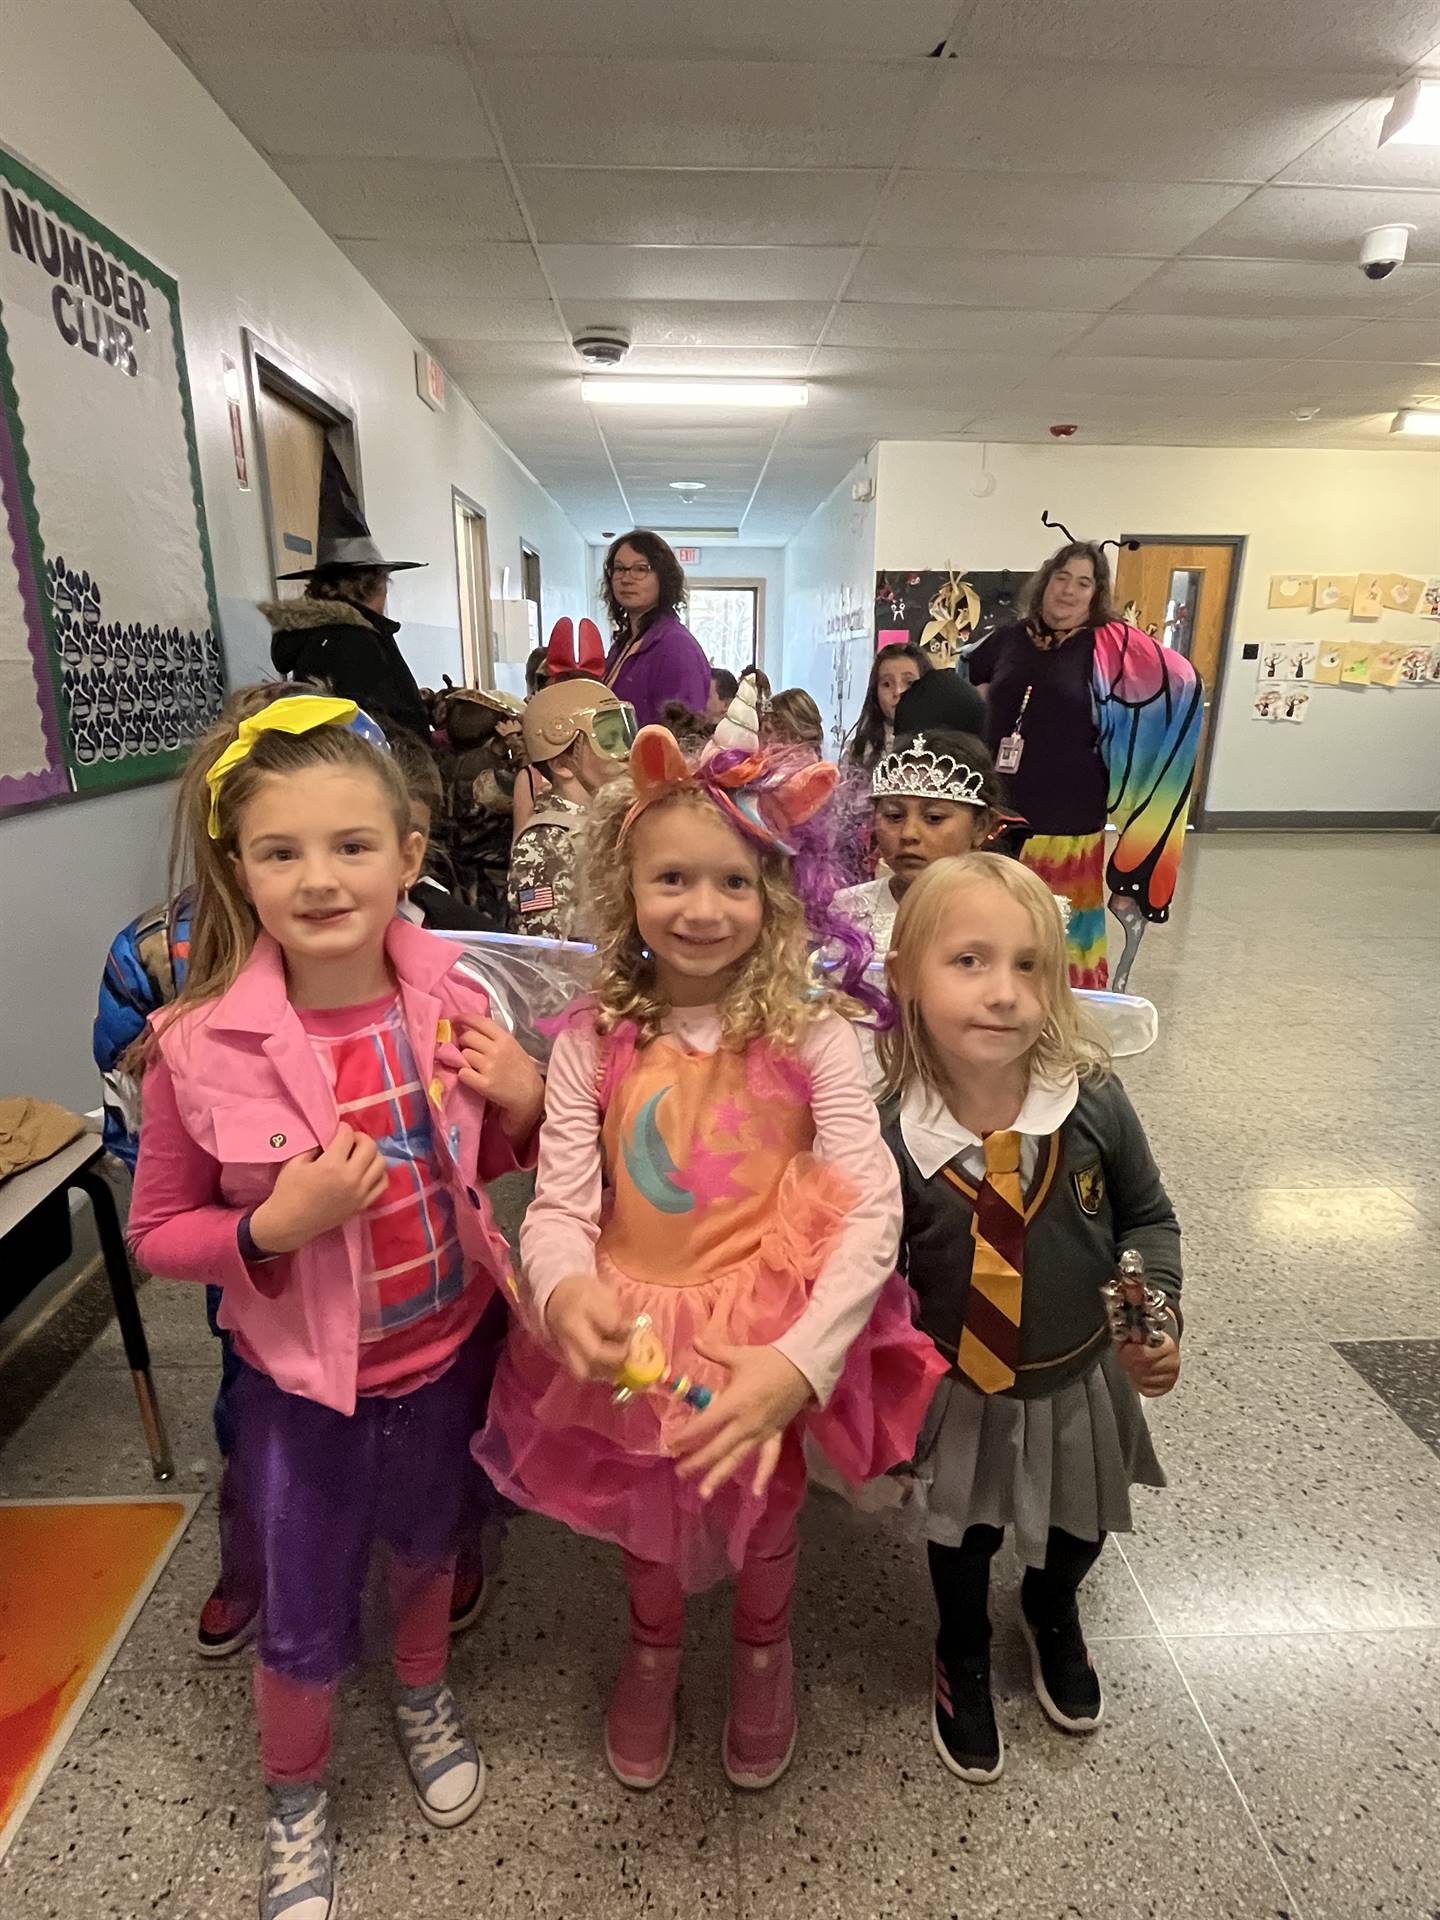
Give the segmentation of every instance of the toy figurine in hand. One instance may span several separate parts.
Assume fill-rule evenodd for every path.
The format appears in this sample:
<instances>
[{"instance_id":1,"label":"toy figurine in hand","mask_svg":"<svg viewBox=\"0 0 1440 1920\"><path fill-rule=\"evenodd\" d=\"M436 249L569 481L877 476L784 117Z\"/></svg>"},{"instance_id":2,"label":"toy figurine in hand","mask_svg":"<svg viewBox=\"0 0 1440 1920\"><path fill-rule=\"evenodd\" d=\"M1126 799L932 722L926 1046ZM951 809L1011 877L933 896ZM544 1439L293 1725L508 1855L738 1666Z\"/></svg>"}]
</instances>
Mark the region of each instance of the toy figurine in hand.
<instances>
[{"instance_id":1,"label":"toy figurine in hand","mask_svg":"<svg viewBox=\"0 0 1440 1920\"><path fill-rule=\"evenodd\" d=\"M668 1359L648 1315L642 1313L635 1321L625 1362L615 1376L613 1402L621 1406L637 1395L656 1389L679 1397L687 1405L699 1411L709 1406L712 1396L710 1390L693 1382L683 1373L670 1374Z\"/></svg>"},{"instance_id":2,"label":"toy figurine in hand","mask_svg":"<svg viewBox=\"0 0 1440 1920\"><path fill-rule=\"evenodd\" d=\"M1165 1297L1159 1290L1146 1285L1143 1256L1132 1248L1120 1253L1118 1274L1101 1289L1106 1305L1112 1337L1119 1346L1130 1342L1156 1348L1166 1340L1168 1309Z\"/></svg>"}]
</instances>

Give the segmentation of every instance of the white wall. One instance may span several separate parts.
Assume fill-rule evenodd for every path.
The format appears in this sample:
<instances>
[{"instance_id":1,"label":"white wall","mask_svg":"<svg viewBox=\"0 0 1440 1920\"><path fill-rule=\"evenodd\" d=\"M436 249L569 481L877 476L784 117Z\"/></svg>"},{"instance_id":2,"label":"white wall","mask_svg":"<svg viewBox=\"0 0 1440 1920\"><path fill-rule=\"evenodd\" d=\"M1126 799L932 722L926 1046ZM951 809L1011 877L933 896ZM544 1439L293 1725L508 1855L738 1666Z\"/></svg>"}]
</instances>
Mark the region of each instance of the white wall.
<instances>
[{"instance_id":1,"label":"white wall","mask_svg":"<svg viewBox=\"0 0 1440 1920\"><path fill-rule=\"evenodd\" d=\"M517 596L522 536L541 551L545 617L587 608L587 551L577 531L452 387L447 412L432 414L415 395L412 337L139 15L122 0L6 0L0 83L0 139L26 162L179 279L206 505L232 681L268 673L268 634L252 603L270 591L261 497L236 489L219 356L241 359L241 327L248 326L335 391L356 413L368 519L387 553L428 562L426 570L396 577L390 607L419 680L461 673L450 487L457 486L487 511L494 592L508 564ZM101 959L113 931L162 892L170 793L162 787L80 802L0 822L0 1091L40 1093L86 1107L96 1099L88 1037Z\"/></svg>"},{"instance_id":2,"label":"white wall","mask_svg":"<svg viewBox=\"0 0 1440 1920\"><path fill-rule=\"evenodd\" d=\"M1206 803L1208 812L1419 811L1440 809L1440 689L1316 689L1305 726L1255 722L1249 715L1256 667L1240 656L1244 643L1296 638L1440 640L1440 625L1396 613L1362 624L1337 614L1286 614L1267 610L1269 577L1284 572L1398 571L1422 576L1440 572L1440 459L1428 453L992 445L988 464L998 483L989 498L973 496L980 450L973 445L887 441L879 447L875 559L881 569L963 566L1031 570L1059 541L1039 524L1043 508L1082 537L1110 538L1122 534L1245 534L1249 540L1224 682Z\"/></svg>"},{"instance_id":3,"label":"white wall","mask_svg":"<svg viewBox=\"0 0 1440 1920\"><path fill-rule=\"evenodd\" d=\"M780 670L770 669L774 686L802 686L814 697L826 722L828 738L836 746L857 717L864 696L873 650L873 620L876 559L875 503L855 502L851 487L871 469L863 460L846 476L785 549L785 616Z\"/></svg>"}]
</instances>

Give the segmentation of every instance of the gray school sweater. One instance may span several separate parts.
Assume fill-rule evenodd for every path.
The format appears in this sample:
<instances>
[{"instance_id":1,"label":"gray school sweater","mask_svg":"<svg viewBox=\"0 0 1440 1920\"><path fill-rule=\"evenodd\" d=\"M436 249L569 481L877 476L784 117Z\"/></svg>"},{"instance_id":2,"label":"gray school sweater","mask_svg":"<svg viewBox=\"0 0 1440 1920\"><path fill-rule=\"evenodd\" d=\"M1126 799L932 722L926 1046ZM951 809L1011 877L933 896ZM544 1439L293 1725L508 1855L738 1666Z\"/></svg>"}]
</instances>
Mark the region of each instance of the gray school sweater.
<instances>
[{"instance_id":1,"label":"gray school sweater","mask_svg":"<svg viewBox=\"0 0 1440 1920\"><path fill-rule=\"evenodd\" d=\"M1137 1116L1118 1078L1082 1084L1075 1108L1055 1135L1041 1142L1028 1193L1017 1380L1007 1393L1019 1398L1043 1398L1088 1372L1103 1350L1109 1331L1099 1288L1116 1273L1119 1252L1133 1248L1143 1255L1148 1283L1164 1292L1179 1325L1181 1267L1179 1226ZM898 1097L881 1105L882 1132L899 1166L904 1209L900 1264L918 1301L918 1321L957 1374L956 1360L971 1272L975 1184L956 1159L927 1180L912 1160L901 1134Z\"/></svg>"}]
</instances>

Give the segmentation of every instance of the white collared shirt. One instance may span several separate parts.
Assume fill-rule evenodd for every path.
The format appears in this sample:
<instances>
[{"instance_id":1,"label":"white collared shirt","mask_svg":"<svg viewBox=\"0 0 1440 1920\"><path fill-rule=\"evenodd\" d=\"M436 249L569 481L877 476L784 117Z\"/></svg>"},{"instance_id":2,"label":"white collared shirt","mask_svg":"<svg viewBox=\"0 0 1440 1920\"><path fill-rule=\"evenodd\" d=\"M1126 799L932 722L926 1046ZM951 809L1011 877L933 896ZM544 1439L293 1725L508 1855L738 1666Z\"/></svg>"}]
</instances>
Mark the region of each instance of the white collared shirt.
<instances>
[{"instance_id":1,"label":"white collared shirt","mask_svg":"<svg viewBox=\"0 0 1440 1920\"><path fill-rule=\"evenodd\" d=\"M903 1095L900 1110L900 1126L904 1144L921 1175L928 1180L957 1157L965 1173L977 1182L986 1172L982 1138L961 1124L938 1095L917 1080ZM1040 1142L1054 1134L1076 1106L1079 1087L1078 1078L1072 1071L1059 1083L1048 1082L1033 1074L1025 1098L1012 1128L1022 1136L1020 1170L1022 1187L1028 1188L1037 1162Z\"/></svg>"}]
</instances>

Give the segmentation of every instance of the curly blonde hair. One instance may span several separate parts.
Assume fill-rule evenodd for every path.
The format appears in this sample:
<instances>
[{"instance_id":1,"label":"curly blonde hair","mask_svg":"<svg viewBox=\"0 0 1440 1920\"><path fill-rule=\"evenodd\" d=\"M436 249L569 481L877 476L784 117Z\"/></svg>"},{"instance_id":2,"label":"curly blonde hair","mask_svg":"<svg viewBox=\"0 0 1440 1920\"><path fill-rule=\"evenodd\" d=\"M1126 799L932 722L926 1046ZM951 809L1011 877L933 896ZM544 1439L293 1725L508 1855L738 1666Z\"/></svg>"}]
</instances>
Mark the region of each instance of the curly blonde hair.
<instances>
[{"instance_id":1,"label":"curly blonde hair","mask_svg":"<svg viewBox=\"0 0 1440 1920\"><path fill-rule=\"evenodd\" d=\"M760 934L719 1006L723 1044L739 1050L760 1038L793 1050L809 1026L832 1010L852 1018L865 1011L847 996L824 984L812 961L812 937L802 901L791 881L789 858L779 852L753 848L759 864L762 913ZM653 961L647 956L637 923L632 880L633 853L621 829L636 792L626 776L607 784L594 799L581 837L580 866L588 908L587 923L596 945L599 965L593 993L596 1029L606 1035L625 1022L634 1022L643 1045L657 1037L670 1007L658 989ZM722 817L701 791L681 789L650 804L647 818L680 807L704 809L717 821Z\"/></svg>"},{"instance_id":2,"label":"curly blonde hair","mask_svg":"<svg viewBox=\"0 0 1440 1920\"><path fill-rule=\"evenodd\" d=\"M1070 990L1063 924L1054 897L1039 878L1012 858L994 853L974 852L935 861L907 890L897 914L887 966L888 981L898 1016L896 1026L878 1036L877 1052L884 1075L884 1097L903 1092L918 1080L931 1092L945 1096L947 1077L918 1005L920 974L926 957L936 941L943 918L959 894L985 887L1001 889L1026 910L1035 931L1037 984L1047 1013L1029 1059L1030 1069L1051 1083L1075 1072L1082 1081L1102 1081L1112 1072L1111 1057L1102 1034Z\"/></svg>"}]
</instances>

